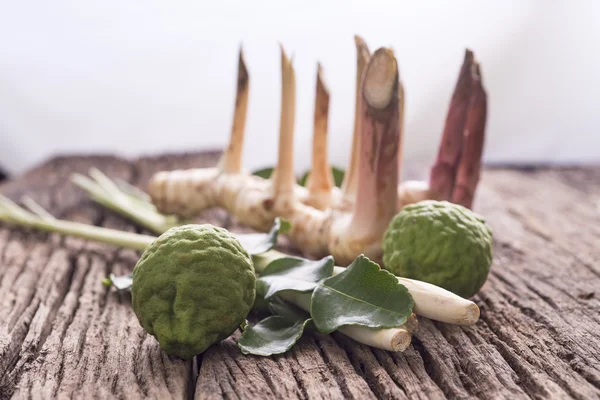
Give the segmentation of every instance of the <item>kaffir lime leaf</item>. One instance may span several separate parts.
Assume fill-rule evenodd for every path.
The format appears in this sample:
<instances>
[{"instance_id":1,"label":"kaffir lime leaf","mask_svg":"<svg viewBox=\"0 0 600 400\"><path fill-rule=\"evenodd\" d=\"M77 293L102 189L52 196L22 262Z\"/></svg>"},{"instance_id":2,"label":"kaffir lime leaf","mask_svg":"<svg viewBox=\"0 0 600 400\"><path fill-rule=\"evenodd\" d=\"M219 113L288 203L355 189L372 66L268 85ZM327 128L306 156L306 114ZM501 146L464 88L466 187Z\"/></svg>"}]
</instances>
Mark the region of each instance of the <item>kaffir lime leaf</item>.
<instances>
[{"instance_id":1,"label":"kaffir lime leaf","mask_svg":"<svg viewBox=\"0 0 600 400\"><path fill-rule=\"evenodd\" d=\"M136 265L133 272L132 299L133 309L142 327L157 339L162 349L169 354L188 359L205 351L209 346L230 336L246 318L254 302L256 277L251 257L236 238L225 229L206 224L202 225L188 225L171 228L149 245Z\"/></svg>"},{"instance_id":2,"label":"kaffir lime leaf","mask_svg":"<svg viewBox=\"0 0 600 400\"><path fill-rule=\"evenodd\" d=\"M466 298L475 294L486 281L492 261L492 231L481 216L462 206L445 201L426 200L406 206L393 218L385 234L383 242L383 259L385 267L395 274L404 277L424 281L444 288Z\"/></svg>"}]
</instances>

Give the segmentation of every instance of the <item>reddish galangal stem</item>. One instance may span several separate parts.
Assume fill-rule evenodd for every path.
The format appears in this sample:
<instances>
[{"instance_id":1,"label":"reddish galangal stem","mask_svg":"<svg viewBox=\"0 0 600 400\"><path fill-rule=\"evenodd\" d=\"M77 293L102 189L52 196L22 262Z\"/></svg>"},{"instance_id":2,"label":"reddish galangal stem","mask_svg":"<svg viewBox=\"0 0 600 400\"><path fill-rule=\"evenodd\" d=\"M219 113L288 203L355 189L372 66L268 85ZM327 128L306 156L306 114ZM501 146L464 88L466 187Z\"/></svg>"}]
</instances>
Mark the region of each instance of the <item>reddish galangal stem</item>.
<instances>
[{"instance_id":1,"label":"reddish galangal stem","mask_svg":"<svg viewBox=\"0 0 600 400\"><path fill-rule=\"evenodd\" d=\"M465 129L466 119L470 101L473 76L474 57L472 51L467 49L465 53L464 61L460 71L458 80L453 93L448 111L436 161L430 173L430 192L433 198L449 200L451 198L456 174L462 151L463 145L463 133Z\"/></svg>"},{"instance_id":2,"label":"reddish galangal stem","mask_svg":"<svg viewBox=\"0 0 600 400\"><path fill-rule=\"evenodd\" d=\"M483 86L481 72L479 64L475 63L473 70L473 76L471 93L468 112L466 120L466 127L464 131L464 149L460 161L456 177L456 181L451 199L452 202L471 208L476 188L478 184L480 176L482 154L485 140L485 129L487 113L487 95Z\"/></svg>"}]
</instances>

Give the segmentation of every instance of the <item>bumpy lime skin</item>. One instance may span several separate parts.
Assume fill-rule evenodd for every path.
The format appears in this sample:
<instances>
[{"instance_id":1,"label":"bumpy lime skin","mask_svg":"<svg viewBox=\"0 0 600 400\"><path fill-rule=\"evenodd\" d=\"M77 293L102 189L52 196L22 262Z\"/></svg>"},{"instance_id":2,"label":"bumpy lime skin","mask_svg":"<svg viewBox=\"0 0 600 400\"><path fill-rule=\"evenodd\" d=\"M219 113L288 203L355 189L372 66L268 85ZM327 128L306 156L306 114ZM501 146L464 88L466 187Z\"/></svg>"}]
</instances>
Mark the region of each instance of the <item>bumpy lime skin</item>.
<instances>
[{"instance_id":1,"label":"bumpy lime skin","mask_svg":"<svg viewBox=\"0 0 600 400\"><path fill-rule=\"evenodd\" d=\"M477 293L486 281L492 261L492 232L483 217L464 207L445 201L426 200L406 206L394 217L384 236L383 245L383 261L386 268L395 274L404 277L428 282L446 289L466 299Z\"/></svg>"},{"instance_id":2,"label":"bumpy lime skin","mask_svg":"<svg viewBox=\"0 0 600 400\"><path fill-rule=\"evenodd\" d=\"M206 224L202 225L186 225L170 229L149 245L136 265L133 272L132 301L133 309L140 323L147 332L155 337L165 352L183 359L188 359L205 351L209 346L230 336L246 318L255 300L255 285L256 277L251 257L236 238L225 229Z\"/></svg>"}]
</instances>

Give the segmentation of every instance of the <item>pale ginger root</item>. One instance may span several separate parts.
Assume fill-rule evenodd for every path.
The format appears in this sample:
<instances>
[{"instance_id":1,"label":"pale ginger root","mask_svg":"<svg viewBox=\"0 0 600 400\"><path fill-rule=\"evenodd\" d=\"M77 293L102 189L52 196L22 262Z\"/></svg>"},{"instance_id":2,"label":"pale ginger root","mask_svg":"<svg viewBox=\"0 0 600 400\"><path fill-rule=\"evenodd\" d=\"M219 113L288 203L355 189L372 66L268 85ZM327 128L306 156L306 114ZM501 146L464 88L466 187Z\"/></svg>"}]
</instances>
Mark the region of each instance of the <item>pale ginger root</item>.
<instances>
[{"instance_id":1,"label":"pale ginger root","mask_svg":"<svg viewBox=\"0 0 600 400\"><path fill-rule=\"evenodd\" d=\"M293 143L295 112L295 73L291 62L281 48L282 91L278 161L270 179L264 179L241 171L241 151L249 83L249 76L240 51L239 75L237 92L234 122L230 143L217 167L157 173L149 182L148 191L157 209L163 213L192 217L210 207L223 207L240 222L260 231L269 230L275 217L280 217L291 223L291 229L287 234L291 240L306 256L319 257L331 254L339 264L346 265L361 254L379 262L382 256L381 241L391 219L404 205L427 199L448 200L470 207L478 181L483 148L487 106L486 95L482 85L480 69L471 51L467 50L448 113L438 156L428 182L408 181L398 184L400 175L404 105L404 90L399 78L398 64L391 49L380 48L372 56L362 38L356 37L357 55L357 88L354 131L350 161L341 190L333 185L327 154L327 119L329 96L320 65L317 74L316 96L313 139L313 165L305 188L297 184L293 168Z\"/></svg>"}]
</instances>

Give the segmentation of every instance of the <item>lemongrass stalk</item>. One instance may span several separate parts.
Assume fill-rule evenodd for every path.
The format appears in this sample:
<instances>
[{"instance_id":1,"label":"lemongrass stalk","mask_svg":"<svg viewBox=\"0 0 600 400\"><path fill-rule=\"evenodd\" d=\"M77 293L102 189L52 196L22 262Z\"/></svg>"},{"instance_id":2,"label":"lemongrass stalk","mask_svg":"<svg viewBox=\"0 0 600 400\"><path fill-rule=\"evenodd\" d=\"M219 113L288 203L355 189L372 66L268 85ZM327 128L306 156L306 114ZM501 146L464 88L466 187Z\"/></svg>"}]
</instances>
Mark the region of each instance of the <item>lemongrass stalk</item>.
<instances>
[{"instance_id":1,"label":"lemongrass stalk","mask_svg":"<svg viewBox=\"0 0 600 400\"><path fill-rule=\"evenodd\" d=\"M339 332L361 343L388 351L399 352L406 350L411 343L412 333L404 326L396 328L386 328L378 329L361 326L345 326L337 329ZM311 293L300 293L289 291L284 291L279 294L282 299L289 302L310 313ZM411 322L411 327L416 328L415 323L416 319Z\"/></svg>"},{"instance_id":2,"label":"lemongrass stalk","mask_svg":"<svg viewBox=\"0 0 600 400\"><path fill-rule=\"evenodd\" d=\"M157 234L161 234L170 228L182 224L183 222L174 217L165 216L157 211L154 205L146 201L139 195L128 194L106 176L96 169L90 169L90 175L96 180L93 180L81 174L72 174L71 181L76 185L88 193L93 200L106 207L130 219Z\"/></svg>"},{"instance_id":3,"label":"lemongrass stalk","mask_svg":"<svg viewBox=\"0 0 600 400\"><path fill-rule=\"evenodd\" d=\"M110 197L116 199L124 201L127 197L118 187L114 182L99 170L93 167L89 169L89 174Z\"/></svg>"},{"instance_id":4,"label":"lemongrass stalk","mask_svg":"<svg viewBox=\"0 0 600 400\"><path fill-rule=\"evenodd\" d=\"M394 352L402 352L410 346L412 338L412 333L403 327L398 328L380 329L376 329L360 326L345 326L338 329L339 332L359 342L372 347Z\"/></svg>"},{"instance_id":5,"label":"lemongrass stalk","mask_svg":"<svg viewBox=\"0 0 600 400\"><path fill-rule=\"evenodd\" d=\"M164 230L164 221L166 217L156 211L156 207L150 202L142 200L138 195L134 196L126 193L118 185L96 168L91 168L89 174L94 181L88 179L89 182L96 187L96 194L100 195L104 201L108 202L108 206L113 206L112 208L117 211L122 208L125 213L134 217L137 216L149 226L154 231ZM74 174L74 181L77 182L77 174Z\"/></svg>"},{"instance_id":6,"label":"lemongrass stalk","mask_svg":"<svg viewBox=\"0 0 600 400\"><path fill-rule=\"evenodd\" d=\"M175 217L168 217L157 212L156 208L150 201L149 195L124 181L119 182L111 180L99 170L95 168L91 168L89 173L96 181L98 185L106 191L110 198L115 199L130 205L135 210L138 212L147 211L155 219L162 222L166 218L177 218Z\"/></svg>"},{"instance_id":7,"label":"lemongrass stalk","mask_svg":"<svg viewBox=\"0 0 600 400\"><path fill-rule=\"evenodd\" d=\"M85 239L114 245L119 247L140 250L144 250L157 237L128 232L81 223L56 219L44 218L29 212L23 209L6 197L0 195L0 220L26 227L34 228L42 231L53 232L78 237Z\"/></svg>"},{"instance_id":8,"label":"lemongrass stalk","mask_svg":"<svg viewBox=\"0 0 600 400\"><path fill-rule=\"evenodd\" d=\"M478 320L480 315L479 307L473 302L463 298L447 290L432 284L407 278L397 277L398 281L405 286L413 298L414 302L413 312L417 315L442 322L466 326L475 324ZM258 273L262 272L270 262L289 255L275 250L271 250L267 252L257 255L253 257L255 269ZM344 271L345 267L335 266L333 271L334 275Z\"/></svg>"}]
</instances>

